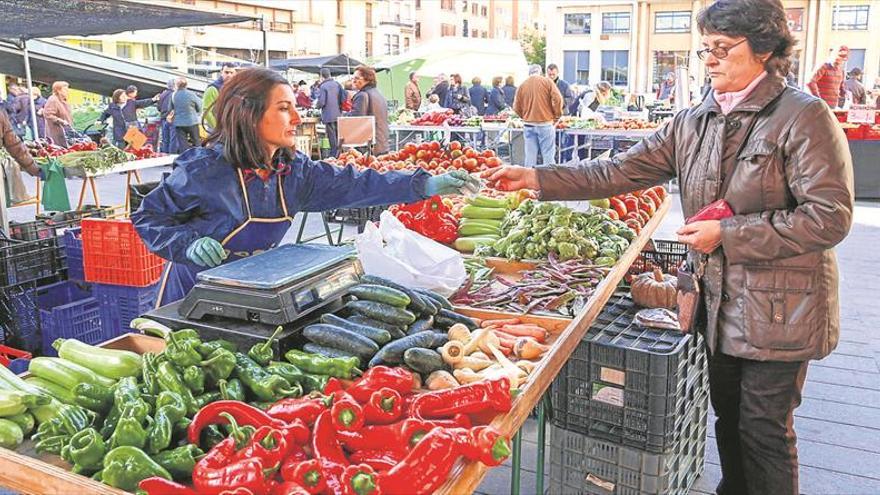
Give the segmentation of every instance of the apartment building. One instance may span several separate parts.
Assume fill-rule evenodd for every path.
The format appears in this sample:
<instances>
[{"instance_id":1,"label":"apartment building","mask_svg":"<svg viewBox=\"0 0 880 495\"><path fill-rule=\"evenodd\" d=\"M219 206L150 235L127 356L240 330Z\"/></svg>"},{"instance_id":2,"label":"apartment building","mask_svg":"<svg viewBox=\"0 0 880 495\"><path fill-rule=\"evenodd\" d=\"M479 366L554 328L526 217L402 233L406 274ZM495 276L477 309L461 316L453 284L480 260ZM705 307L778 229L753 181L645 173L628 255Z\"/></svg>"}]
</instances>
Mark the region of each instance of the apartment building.
<instances>
[{"instance_id":1,"label":"apartment building","mask_svg":"<svg viewBox=\"0 0 880 495\"><path fill-rule=\"evenodd\" d=\"M561 67L563 78L577 84L594 84L605 79L618 87L641 93L653 93L665 74L686 65L698 84L702 84L704 66L696 56L696 50L701 48L696 19L699 10L710 4L712 0L559 0L547 6L547 63L555 62ZM871 87L880 69L880 47L870 42L869 32L880 30L880 0L783 0L792 32L798 41L793 56L793 75L801 86L810 78L814 69L826 59L831 48L844 44L850 48L849 68L861 67L865 73L863 81Z\"/></svg>"},{"instance_id":2,"label":"apartment building","mask_svg":"<svg viewBox=\"0 0 880 495\"><path fill-rule=\"evenodd\" d=\"M463 37L517 40L526 29L543 30L544 26L542 19L542 4L549 3L541 0L415 0L416 42L425 42L440 37Z\"/></svg>"}]
</instances>

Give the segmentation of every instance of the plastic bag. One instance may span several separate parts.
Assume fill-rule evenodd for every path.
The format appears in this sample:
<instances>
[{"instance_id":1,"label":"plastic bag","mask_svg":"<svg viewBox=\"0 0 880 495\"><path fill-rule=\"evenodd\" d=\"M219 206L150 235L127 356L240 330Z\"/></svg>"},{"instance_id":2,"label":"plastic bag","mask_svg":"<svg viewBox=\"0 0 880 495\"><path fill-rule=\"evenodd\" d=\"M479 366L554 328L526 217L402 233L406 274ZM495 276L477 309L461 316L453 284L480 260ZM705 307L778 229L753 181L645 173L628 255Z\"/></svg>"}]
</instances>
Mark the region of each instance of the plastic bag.
<instances>
[{"instance_id":1,"label":"plastic bag","mask_svg":"<svg viewBox=\"0 0 880 495\"><path fill-rule=\"evenodd\" d=\"M390 212L386 211L380 215L380 227L376 227L373 223L367 223L364 232L354 239L365 273L389 279L403 285L430 289L447 296L459 288L467 276L461 255L456 251L408 229Z\"/></svg>"}]
</instances>

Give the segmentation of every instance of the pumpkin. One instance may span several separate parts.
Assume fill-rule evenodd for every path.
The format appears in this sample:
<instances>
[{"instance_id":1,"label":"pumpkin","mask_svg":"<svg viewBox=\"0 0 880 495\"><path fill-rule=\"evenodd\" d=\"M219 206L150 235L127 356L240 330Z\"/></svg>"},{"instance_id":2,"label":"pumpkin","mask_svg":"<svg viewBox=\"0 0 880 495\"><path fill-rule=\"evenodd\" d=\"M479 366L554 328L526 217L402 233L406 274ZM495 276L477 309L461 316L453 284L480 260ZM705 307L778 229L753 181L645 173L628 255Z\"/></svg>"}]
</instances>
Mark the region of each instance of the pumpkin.
<instances>
[{"instance_id":1,"label":"pumpkin","mask_svg":"<svg viewBox=\"0 0 880 495\"><path fill-rule=\"evenodd\" d=\"M676 307L677 301L676 295L677 291L677 277L663 273L659 268L655 268L652 272L647 272L640 275L632 282L631 292L634 302L640 306L651 308L672 308Z\"/></svg>"}]
</instances>

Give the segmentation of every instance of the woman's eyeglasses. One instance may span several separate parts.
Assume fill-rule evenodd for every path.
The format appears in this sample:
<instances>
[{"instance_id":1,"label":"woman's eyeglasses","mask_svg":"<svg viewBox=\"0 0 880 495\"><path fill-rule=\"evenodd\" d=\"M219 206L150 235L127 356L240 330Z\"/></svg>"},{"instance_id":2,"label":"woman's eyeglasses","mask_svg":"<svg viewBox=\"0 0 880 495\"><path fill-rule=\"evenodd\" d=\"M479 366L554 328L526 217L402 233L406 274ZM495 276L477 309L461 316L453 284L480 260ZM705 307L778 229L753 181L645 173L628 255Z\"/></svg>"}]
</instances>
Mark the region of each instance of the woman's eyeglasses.
<instances>
[{"instance_id":1,"label":"woman's eyeglasses","mask_svg":"<svg viewBox=\"0 0 880 495\"><path fill-rule=\"evenodd\" d=\"M700 60L705 60L710 52L715 58L720 60L725 58L729 55L729 51L733 48L748 40L744 38L739 41L728 47L724 47L706 48L699 50L696 53Z\"/></svg>"}]
</instances>

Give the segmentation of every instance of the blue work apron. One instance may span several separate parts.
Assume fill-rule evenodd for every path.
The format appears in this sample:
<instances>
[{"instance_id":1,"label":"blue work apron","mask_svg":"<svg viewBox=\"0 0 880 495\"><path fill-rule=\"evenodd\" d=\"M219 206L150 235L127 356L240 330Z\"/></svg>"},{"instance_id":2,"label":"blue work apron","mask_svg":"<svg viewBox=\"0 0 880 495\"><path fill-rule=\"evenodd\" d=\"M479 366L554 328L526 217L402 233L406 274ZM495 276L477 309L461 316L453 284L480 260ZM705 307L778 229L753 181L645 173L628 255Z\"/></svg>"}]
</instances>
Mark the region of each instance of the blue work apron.
<instances>
[{"instance_id":1,"label":"blue work apron","mask_svg":"<svg viewBox=\"0 0 880 495\"><path fill-rule=\"evenodd\" d=\"M254 217L251 212L249 198L242 173L239 168L238 173L247 214L247 218L242 224L229 233L221 243L227 253L226 262L237 260L276 247L289 229L293 218L289 215L283 191L281 174L277 176L278 192L280 202L284 216L275 218ZM196 283L196 274L204 269L195 269L189 265L169 262L166 267L162 276L157 299L157 307L169 304L184 298Z\"/></svg>"}]
</instances>

